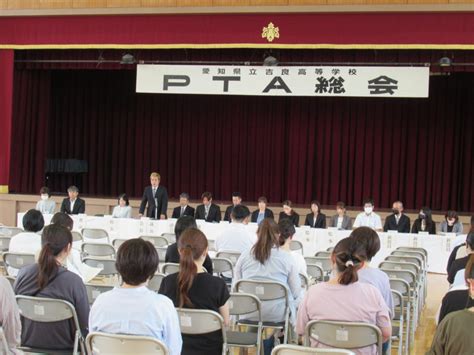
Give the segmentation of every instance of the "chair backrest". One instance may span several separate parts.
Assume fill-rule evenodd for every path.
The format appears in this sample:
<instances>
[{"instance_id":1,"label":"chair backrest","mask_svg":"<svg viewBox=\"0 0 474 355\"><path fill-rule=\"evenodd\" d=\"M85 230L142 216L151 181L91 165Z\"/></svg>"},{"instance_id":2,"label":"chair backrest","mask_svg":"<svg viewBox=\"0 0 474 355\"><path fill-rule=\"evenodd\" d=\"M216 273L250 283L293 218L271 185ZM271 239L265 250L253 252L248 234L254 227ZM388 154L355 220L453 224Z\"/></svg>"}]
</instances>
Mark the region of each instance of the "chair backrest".
<instances>
[{"instance_id":1,"label":"chair backrest","mask_svg":"<svg viewBox=\"0 0 474 355\"><path fill-rule=\"evenodd\" d=\"M91 304L92 305L100 294L111 290L115 287L107 285L90 284L86 283L85 285L87 293L89 304Z\"/></svg>"},{"instance_id":2,"label":"chair backrest","mask_svg":"<svg viewBox=\"0 0 474 355\"><path fill-rule=\"evenodd\" d=\"M255 295L246 293L231 293L229 300L229 307L230 315L236 316L240 316L245 315L256 312L259 322L263 321L262 320L261 313L261 303L259 299Z\"/></svg>"},{"instance_id":3,"label":"chair backrest","mask_svg":"<svg viewBox=\"0 0 474 355\"><path fill-rule=\"evenodd\" d=\"M410 286L405 280L396 278L390 278L389 281L391 290L397 292L402 295L400 296L406 297L410 297L411 295L411 290Z\"/></svg>"},{"instance_id":4,"label":"chair backrest","mask_svg":"<svg viewBox=\"0 0 474 355\"><path fill-rule=\"evenodd\" d=\"M156 247L154 248L162 247L166 247L169 245L169 241L166 237L162 236L152 236L144 235L139 237L143 239L149 241Z\"/></svg>"},{"instance_id":5,"label":"chair backrest","mask_svg":"<svg viewBox=\"0 0 474 355\"><path fill-rule=\"evenodd\" d=\"M332 271L332 263L330 257L305 257L305 260L307 264L311 264L319 266L323 269L324 272L328 273Z\"/></svg>"},{"instance_id":6,"label":"chair backrest","mask_svg":"<svg viewBox=\"0 0 474 355\"><path fill-rule=\"evenodd\" d=\"M399 291L392 289L391 291L394 304L395 311L394 320L399 320L400 322L403 318L404 311L404 307L403 296Z\"/></svg>"},{"instance_id":7,"label":"chair backrest","mask_svg":"<svg viewBox=\"0 0 474 355\"><path fill-rule=\"evenodd\" d=\"M81 242L83 241L83 237L81 233L77 231L71 231L72 236L73 238L73 242L79 242L77 241Z\"/></svg>"},{"instance_id":8,"label":"chair backrest","mask_svg":"<svg viewBox=\"0 0 474 355\"><path fill-rule=\"evenodd\" d=\"M306 354L323 355L327 354L334 355L355 355L355 353L351 351L342 349L336 349L314 348L287 344L283 344L275 347L272 351L271 355L302 355Z\"/></svg>"},{"instance_id":9,"label":"chair backrest","mask_svg":"<svg viewBox=\"0 0 474 355\"><path fill-rule=\"evenodd\" d=\"M428 253L426 249L418 247L397 247L396 250L403 251L416 251L421 252L426 256L424 257L428 258Z\"/></svg>"},{"instance_id":10,"label":"chair backrest","mask_svg":"<svg viewBox=\"0 0 474 355\"><path fill-rule=\"evenodd\" d=\"M379 264L379 268L383 269L402 270L407 270L411 271L417 275L419 275L420 271L419 267L416 264L405 262L384 261Z\"/></svg>"},{"instance_id":11,"label":"chair backrest","mask_svg":"<svg viewBox=\"0 0 474 355\"><path fill-rule=\"evenodd\" d=\"M86 340L87 353L91 355L108 354L147 354L168 355L169 353L167 347L163 342L151 337L130 335L118 334L109 334L96 332L88 333Z\"/></svg>"},{"instance_id":12,"label":"chair backrest","mask_svg":"<svg viewBox=\"0 0 474 355\"><path fill-rule=\"evenodd\" d=\"M149 281L148 284L148 288L153 291L158 292L160 288L162 280L166 277L166 275L161 273L157 273L159 274L155 274Z\"/></svg>"},{"instance_id":13,"label":"chair backrest","mask_svg":"<svg viewBox=\"0 0 474 355\"><path fill-rule=\"evenodd\" d=\"M12 268L19 269L27 265L30 265L35 263L35 256L34 254L24 253L18 253L6 252L4 253L3 254L3 260L6 266Z\"/></svg>"},{"instance_id":14,"label":"chair backrest","mask_svg":"<svg viewBox=\"0 0 474 355\"><path fill-rule=\"evenodd\" d=\"M117 249L118 251L118 249L124 242L128 240L128 239L117 238L112 241L112 244L116 251Z\"/></svg>"},{"instance_id":15,"label":"chair backrest","mask_svg":"<svg viewBox=\"0 0 474 355\"><path fill-rule=\"evenodd\" d=\"M166 258L166 254L168 247L160 247L156 248L156 252L157 251L160 263L162 263L164 262Z\"/></svg>"},{"instance_id":16,"label":"chair backrest","mask_svg":"<svg viewBox=\"0 0 474 355\"><path fill-rule=\"evenodd\" d=\"M216 255L217 258L225 258L231 261L234 267L235 266L239 257L240 257L241 253L237 251L225 250L223 250L216 253Z\"/></svg>"},{"instance_id":17,"label":"chair backrest","mask_svg":"<svg viewBox=\"0 0 474 355\"><path fill-rule=\"evenodd\" d=\"M299 273L299 275L301 283L301 287L306 290L308 289L309 285L310 282L308 277L305 275L301 273Z\"/></svg>"},{"instance_id":18,"label":"chair backrest","mask_svg":"<svg viewBox=\"0 0 474 355\"><path fill-rule=\"evenodd\" d=\"M87 256L96 257L114 257L116 252L114 247L113 246L109 244L97 243L90 243L84 242L81 247L81 248L83 255Z\"/></svg>"},{"instance_id":19,"label":"chair backrest","mask_svg":"<svg viewBox=\"0 0 474 355\"><path fill-rule=\"evenodd\" d=\"M83 238L92 239L107 239L107 243L109 243L110 242L108 233L106 230L97 228L83 228L81 232L83 237Z\"/></svg>"},{"instance_id":20,"label":"chair backrest","mask_svg":"<svg viewBox=\"0 0 474 355\"><path fill-rule=\"evenodd\" d=\"M23 229L16 227L0 226L0 236L11 237L12 237L24 231Z\"/></svg>"},{"instance_id":21,"label":"chair backrest","mask_svg":"<svg viewBox=\"0 0 474 355\"><path fill-rule=\"evenodd\" d=\"M324 281L324 277L325 273L321 266L319 266L315 264L307 264L307 272L308 276L317 281Z\"/></svg>"},{"instance_id":22,"label":"chair backrest","mask_svg":"<svg viewBox=\"0 0 474 355\"><path fill-rule=\"evenodd\" d=\"M4 251L8 251L9 250L10 240L11 242L11 237L7 236L0 235L0 252Z\"/></svg>"},{"instance_id":23,"label":"chair backrest","mask_svg":"<svg viewBox=\"0 0 474 355\"><path fill-rule=\"evenodd\" d=\"M168 275L173 274L179 272L179 264L177 263L164 263L162 266L162 270L161 270L164 275Z\"/></svg>"},{"instance_id":24,"label":"chair backrest","mask_svg":"<svg viewBox=\"0 0 474 355\"><path fill-rule=\"evenodd\" d=\"M400 262L411 263L416 264L419 268L421 270L423 269L423 265L424 263L422 259L418 257L414 256L404 256L394 255L390 255L385 258L386 261L395 262Z\"/></svg>"},{"instance_id":25,"label":"chair backrest","mask_svg":"<svg viewBox=\"0 0 474 355\"><path fill-rule=\"evenodd\" d=\"M290 245L290 250L294 251L298 251L301 252L302 255L304 255L304 251L302 242L301 242L297 240L291 240Z\"/></svg>"},{"instance_id":26,"label":"chair backrest","mask_svg":"<svg viewBox=\"0 0 474 355\"><path fill-rule=\"evenodd\" d=\"M210 251L214 251L214 252L216 251L215 246L215 240L209 239L208 240L208 250Z\"/></svg>"},{"instance_id":27,"label":"chair backrest","mask_svg":"<svg viewBox=\"0 0 474 355\"><path fill-rule=\"evenodd\" d=\"M76 312L74 306L70 303L66 301L58 299L44 298L27 296L17 295L16 299L19 309L20 315L33 321L40 322L56 322L66 320L73 318L73 320L76 330L80 329Z\"/></svg>"},{"instance_id":28,"label":"chair backrest","mask_svg":"<svg viewBox=\"0 0 474 355\"><path fill-rule=\"evenodd\" d=\"M226 347L226 335L224 321L220 314L211 310L177 308L181 332L182 334L193 335L204 334L216 331L222 331L223 340Z\"/></svg>"},{"instance_id":29,"label":"chair backrest","mask_svg":"<svg viewBox=\"0 0 474 355\"><path fill-rule=\"evenodd\" d=\"M176 242L176 235L173 233L163 233L161 236L166 238L167 239L169 244L172 244Z\"/></svg>"},{"instance_id":30,"label":"chair backrest","mask_svg":"<svg viewBox=\"0 0 474 355\"><path fill-rule=\"evenodd\" d=\"M315 253L315 257L317 257L330 258L330 257L332 253L331 251L319 251Z\"/></svg>"},{"instance_id":31,"label":"chair backrest","mask_svg":"<svg viewBox=\"0 0 474 355\"><path fill-rule=\"evenodd\" d=\"M251 280L243 279L238 281L235 285L235 289L238 293L242 292L255 295L262 302L275 300L280 299L285 299L287 308L289 304L288 291L287 287L283 284L279 282L273 281L269 281Z\"/></svg>"},{"instance_id":32,"label":"chair backrest","mask_svg":"<svg viewBox=\"0 0 474 355\"><path fill-rule=\"evenodd\" d=\"M381 268L381 270L387 274L390 279L402 279L406 281L411 287L415 287L416 283L416 275L412 271L406 270L397 270Z\"/></svg>"},{"instance_id":33,"label":"chair backrest","mask_svg":"<svg viewBox=\"0 0 474 355\"><path fill-rule=\"evenodd\" d=\"M93 267L99 268L103 269L97 274L103 276L117 275L119 273L118 272L115 265L115 259L107 259L87 257L83 259L83 261L86 265Z\"/></svg>"},{"instance_id":34,"label":"chair backrest","mask_svg":"<svg viewBox=\"0 0 474 355\"><path fill-rule=\"evenodd\" d=\"M364 323L317 320L312 320L307 324L305 332L305 345L309 346L309 340L312 339L323 344L334 348L355 349L376 345L379 355L382 355L382 342L383 340L381 330L375 325Z\"/></svg>"},{"instance_id":35,"label":"chair backrest","mask_svg":"<svg viewBox=\"0 0 474 355\"><path fill-rule=\"evenodd\" d=\"M225 272L229 272L233 275L231 276L233 279L234 271L232 262L228 259L220 257L215 257L217 258L211 258L213 266L213 272L217 274L220 274Z\"/></svg>"}]
</instances>

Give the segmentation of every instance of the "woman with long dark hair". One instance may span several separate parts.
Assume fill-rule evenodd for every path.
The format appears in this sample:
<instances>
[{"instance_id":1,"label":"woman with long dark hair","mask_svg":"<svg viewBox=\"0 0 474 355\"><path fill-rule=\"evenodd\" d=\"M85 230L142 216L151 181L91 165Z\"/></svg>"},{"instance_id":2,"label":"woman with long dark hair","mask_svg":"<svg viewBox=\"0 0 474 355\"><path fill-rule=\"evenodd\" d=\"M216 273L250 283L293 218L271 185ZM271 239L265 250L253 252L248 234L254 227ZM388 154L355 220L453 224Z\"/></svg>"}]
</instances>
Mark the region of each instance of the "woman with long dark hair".
<instances>
[{"instance_id":1,"label":"woman with long dark hair","mask_svg":"<svg viewBox=\"0 0 474 355\"><path fill-rule=\"evenodd\" d=\"M436 234L436 225L434 221L432 219L432 212L430 208L428 207L422 207L419 213L419 217L414 221L412 228L411 233L428 232L430 234Z\"/></svg>"},{"instance_id":2,"label":"woman with long dark hair","mask_svg":"<svg viewBox=\"0 0 474 355\"><path fill-rule=\"evenodd\" d=\"M18 295L32 296L65 300L74 306L79 320L80 329L83 335L87 335L87 328L89 312L89 306L86 289L81 278L77 275L67 270L64 266L72 246L72 233L66 228L55 223L44 228L42 236L42 248L37 263L23 267L19 272L17 279L14 285L14 291ZM74 344L75 327L72 320L68 320L50 323L35 322L22 317L22 345L31 347L64 350L72 349Z\"/></svg>"},{"instance_id":3,"label":"woman with long dark hair","mask_svg":"<svg viewBox=\"0 0 474 355\"><path fill-rule=\"evenodd\" d=\"M392 331L389 310L379 290L372 285L358 281L358 272L363 265L363 260L359 255L365 255L365 247L351 236L340 241L335 247L331 256L333 267L333 275L328 282L320 283L313 286L308 290L298 310L297 324L296 329L298 334L303 335L307 324L313 320L327 320L353 322L361 322L376 325L381 329L384 343L390 339ZM353 350L356 354L373 355L377 354L376 345ZM328 347L324 344L311 339L311 346L316 347Z\"/></svg>"},{"instance_id":4,"label":"woman with long dark hair","mask_svg":"<svg viewBox=\"0 0 474 355\"><path fill-rule=\"evenodd\" d=\"M174 302L175 307L184 308L206 309L220 313L224 319L225 326L229 324L229 307L227 302L230 296L225 281L222 279L211 275L204 270L203 265L207 255L208 249L208 242L206 237L203 232L196 228L188 228L183 232L178 241L178 251L180 255L180 269L178 273L169 275L163 279L160 288L159 293L167 296ZM223 345L222 332L217 331L203 335L182 335L183 341L182 355L200 354L213 355L221 354Z\"/></svg>"}]
</instances>

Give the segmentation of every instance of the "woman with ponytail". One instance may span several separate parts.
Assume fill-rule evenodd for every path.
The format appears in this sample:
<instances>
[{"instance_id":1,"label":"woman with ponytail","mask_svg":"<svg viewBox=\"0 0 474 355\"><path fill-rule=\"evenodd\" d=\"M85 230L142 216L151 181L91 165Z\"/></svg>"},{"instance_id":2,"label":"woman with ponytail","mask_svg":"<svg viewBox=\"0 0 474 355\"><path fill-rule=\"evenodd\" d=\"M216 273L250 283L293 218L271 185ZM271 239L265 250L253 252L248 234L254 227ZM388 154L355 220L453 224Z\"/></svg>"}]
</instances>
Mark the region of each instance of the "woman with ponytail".
<instances>
[{"instance_id":1,"label":"woman with ponytail","mask_svg":"<svg viewBox=\"0 0 474 355\"><path fill-rule=\"evenodd\" d=\"M87 335L87 327L89 312L89 305L86 290L81 278L77 275L69 271L63 266L71 251L72 243L72 234L67 228L53 224L44 228L41 238L42 248L37 263L24 267L20 270L14 286L14 291L18 295L60 299L69 302L74 306L79 319L79 324L83 335ZM51 323L34 322L22 317L22 329L21 344L24 346L62 350L73 349L75 329L73 322L69 320Z\"/></svg>"},{"instance_id":2,"label":"woman with ponytail","mask_svg":"<svg viewBox=\"0 0 474 355\"><path fill-rule=\"evenodd\" d=\"M381 330L384 343L390 339L392 330L388 308L379 290L372 285L358 281L358 272L363 264L363 260L360 256L365 254L365 247L354 238L350 237L341 240L334 249L331 258L333 265L333 271L332 276L328 282L320 283L313 286L308 290L299 308L296 329L298 334L303 335L308 322L315 320L327 320L351 322L360 322L372 324L378 326ZM364 355L377 355L376 345L369 347L351 350L357 354ZM311 346L316 347L328 347L323 344L311 339Z\"/></svg>"},{"instance_id":3,"label":"woman with ponytail","mask_svg":"<svg viewBox=\"0 0 474 355\"><path fill-rule=\"evenodd\" d=\"M298 303L301 292L301 282L298 273L298 268L291 254L280 248L280 228L273 219L264 219L259 226L257 230L257 242L251 249L241 255L236 264L234 283L241 279L248 279L270 281L276 281L285 284L290 292L290 306L292 314L292 322L294 325L295 315L295 310ZM284 320L285 300L275 300L277 301L265 302L262 306L262 321L277 322Z\"/></svg>"},{"instance_id":4,"label":"woman with ponytail","mask_svg":"<svg viewBox=\"0 0 474 355\"><path fill-rule=\"evenodd\" d=\"M159 293L167 296L173 301L175 307L184 308L206 309L220 313L224 319L225 326L229 325L229 307L227 302L230 296L225 281L222 279L211 275L204 270L203 265L207 255L208 249L208 242L206 236L198 228L187 228L178 240L178 250L180 257L180 269L178 273L169 275L163 279L160 288ZM218 331L202 335L182 335L183 342L182 355L200 354L211 355L222 354L222 332Z\"/></svg>"}]
</instances>

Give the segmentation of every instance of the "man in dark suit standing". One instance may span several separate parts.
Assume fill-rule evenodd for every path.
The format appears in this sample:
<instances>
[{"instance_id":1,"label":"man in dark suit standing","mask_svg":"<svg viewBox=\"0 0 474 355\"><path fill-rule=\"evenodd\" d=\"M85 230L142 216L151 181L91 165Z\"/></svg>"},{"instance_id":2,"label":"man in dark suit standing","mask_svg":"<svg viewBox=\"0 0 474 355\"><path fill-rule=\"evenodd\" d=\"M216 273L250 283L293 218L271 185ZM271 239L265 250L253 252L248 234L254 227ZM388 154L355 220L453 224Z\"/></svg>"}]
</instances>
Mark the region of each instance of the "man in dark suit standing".
<instances>
[{"instance_id":1,"label":"man in dark suit standing","mask_svg":"<svg viewBox=\"0 0 474 355\"><path fill-rule=\"evenodd\" d=\"M177 219L183 216L190 216L194 218L195 211L196 210L188 205L189 201L189 196L188 194L184 192L180 194L180 206L177 207L173 209L172 218L176 218Z\"/></svg>"},{"instance_id":2,"label":"man in dark suit standing","mask_svg":"<svg viewBox=\"0 0 474 355\"><path fill-rule=\"evenodd\" d=\"M410 218L403 214L403 203L400 201L395 201L392 206L392 210L393 214L389 215L385 220L384 227L384 232L391 230L395 230L401 233L410 233Z\"/></svg>"},{"instance_id":3,"label":"man in dark suit standing","mask_svg":"<svg viewBox=\"0 0 474 355\"><path fill-rule=\"evenodd\" d=\"M212 202L212 194L209 192L204 192L201 197L203 204L197 206L195 215L195 219L202 219L208 222L215 223L219 223L221 219L221 212L220 207Z\"/></svg>"},{"instance_id":4,"label":"man in dark suit standing","mask_svg":"<svg viewBox=\"0 0 474 355\"><path fill-rule=\"evenodd\" d=\"M60 208L60 212L68 214L85 214L85 201L78 197L79 189L75 186L70 186L68 189L68 195L69 197L64 199Z\"/></svg>"},{"instance_id":5,"label":"man in dark suit standing","mask_svg":"<svg viewBox=\"0 0 474 355\"><path fill-rule=\"evenodd\" d=\"M234 207L241 204L242 200L242 198L240 192L233 192L232 195L232 205L228 206L225 212L224 218L224 222L225 221L231 222L231 214Z\"/></svg>"},{"instance_id":6,"label":"man in dark suit standing","mask_svg":"<svg viewBox=\"0 0 474 355\"><path fill-rule=\"evenodd\" d=\"M146 216L150 218L159 219L165 219L167 218L166 214L168 205L168 198L167 189L164 187L159 185L160 183L160 175L154 171L150 176L150 180L151 186L147 186L144 191L144 192L139 210L139 217L142 217L145 211L145 206L147 209Z\"/></svg>"}]
</instances>

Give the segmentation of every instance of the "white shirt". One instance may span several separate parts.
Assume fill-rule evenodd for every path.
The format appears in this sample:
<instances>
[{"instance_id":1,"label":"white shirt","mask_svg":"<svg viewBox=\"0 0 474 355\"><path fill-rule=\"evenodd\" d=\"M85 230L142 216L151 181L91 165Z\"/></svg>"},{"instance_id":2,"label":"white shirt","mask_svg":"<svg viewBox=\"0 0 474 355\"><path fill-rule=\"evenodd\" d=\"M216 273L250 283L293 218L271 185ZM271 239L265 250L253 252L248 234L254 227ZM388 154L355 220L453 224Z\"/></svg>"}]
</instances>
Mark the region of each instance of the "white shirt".
<instances>
[{"instance_id":1,"label":"white shirt","mask_svg":"<svg viewBox=\"0 0 474 355\"><path fill-rule=\"evenodd\" d=\"M226 250L227 251L237 251L241 253L249 249L256 243L257 239L256 234L252 234L247 230L246 226L241 223L233 222L229 226L223 233L216 238L215 243L215 247L217 252Z\"/></svg>"},{"instance_id":2,"label":"white shirt","mask_svg":"<svg viewBox=\"0 0 474 355\"><path fill-rule=\"evenodd\" d=\"M132 216L132 210L131 206L125 206L121 207L120 205L116 206L115 205L112 215L112 217L117 218L131 218Z\"/></svg>"},{"instance_id":3,"label":"white shirt","mask_svg":"<svg viewBox=\"0 0 474 355\"><path fill-rule=\"evenodd\" d=\"M338 229L342 229L342 225L344 217L339 216L337 219L337 227Z\"/></svg>"},{"instance_id":4,"label":"white shirt","mask_svg":"<svg viewBox=\"0 0 474 355\"><path fill-rule=\"evenodd\" d=\"M38 253L41 249L41 235L31 232L22 232L11 238L9 248L9 252L34 254Z\"/></svg>"},{"instance_id":5,"label":"white shirt","mask_svg":"<svg viewBox=\"0 0 474 355\"><path fill-rule=\"evenodd\" d=\"M72 214L73 211L74 205L76 201L76 199L72 201L70 199L70 210Z\"/></svg>"},{"instance_id":6,"label":"white shirt","mask_svg":"<svg viewBox=\"0 0 474 355\"><path fill-rule=\"evenodd\" d=\"M116 287L112 290L99 295L92 306L89 317L89 332L102 332L116 334L124 334L148 336L153 337L165 343L168 348L170 355L181 355L182 340L177 312L171 300L167 297L150 290L146 286L135 288L126 288Z\"/></svg>"},{"instance_id":7,"label":"white shirt","mask_svg":"<svg viewBox=\"0 0 474 355\"><path fill-rule=\"evenodd\" d=\"M368 227L369 227L375 230L380 229L382 229L382 224L381 219L379 215L373 212L372 213L368 215L364 212L362 212L357 216L353 226L355 228L363 226Z\"/></svg>"},{"instance_id":8,"label":"white shirt","mask_svg":"<svg viewBox=\"0 0 474 355\"><path fill-rule=\"evenodd\" d=\"M294 264L296 267L298 273L307 276L307 265L303 255L302 255L300 251L291 251L291 254L294 260Z\"/></svg>"}]
</instances>

